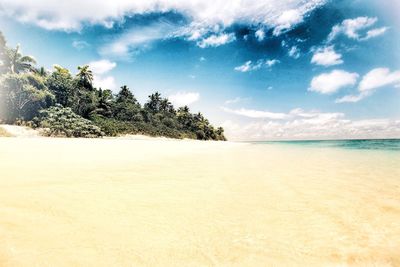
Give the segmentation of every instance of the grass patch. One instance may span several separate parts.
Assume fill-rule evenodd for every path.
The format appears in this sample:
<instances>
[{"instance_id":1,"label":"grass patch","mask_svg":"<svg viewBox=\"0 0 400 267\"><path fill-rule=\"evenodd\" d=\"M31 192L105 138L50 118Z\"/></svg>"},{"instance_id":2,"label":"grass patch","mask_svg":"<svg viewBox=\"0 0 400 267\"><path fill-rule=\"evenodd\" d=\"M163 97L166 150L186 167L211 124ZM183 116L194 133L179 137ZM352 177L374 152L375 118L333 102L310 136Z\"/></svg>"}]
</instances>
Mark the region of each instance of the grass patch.
<instances>
[{"instance_id":1,"label":"grass patch","mask_svg":"<svg viewBox=\"0 0 400 267\"><path fill-rule=\"evenodd\" d=\"M12 135L6 131L6 130L1 127L0 128L0 137L12 137Z\"/></svg>"}]
</instances>

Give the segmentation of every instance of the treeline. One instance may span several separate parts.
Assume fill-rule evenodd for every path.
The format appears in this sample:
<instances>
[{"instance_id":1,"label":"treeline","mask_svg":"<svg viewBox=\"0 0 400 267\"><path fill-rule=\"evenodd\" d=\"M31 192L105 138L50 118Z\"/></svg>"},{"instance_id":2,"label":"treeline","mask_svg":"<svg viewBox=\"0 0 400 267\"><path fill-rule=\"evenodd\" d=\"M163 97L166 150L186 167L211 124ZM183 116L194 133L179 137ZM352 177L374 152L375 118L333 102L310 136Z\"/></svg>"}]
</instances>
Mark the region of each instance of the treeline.
<instances>
[{"instance_id":1,"label":"treeline","mask_svg":"<svg viewBox=\"0 0 400 267\"><path fill-rule=\"evenodd\" d=\"M165 98L157 92L150 95L148 100L142 107L128 87L124 85L116 95L109 89L94 88L93 83L93 75L88 65L79 67L76 75L72 75L69 70L60 66L55 66L50 73L43 68L35 68L36 62L33 57L21 55L18 45L15 49L7 47L6 40L0 31L0 121L10 124L25 124L34 127L45 128L48 135L57 136L80 137L99 137L104 135L113 136L124 134L140 134L178 138L187 138L203 140L226 140L223 128L214 128L201 113L192 114L187 106L176 108Z\"/></svg>"}]
</instances>

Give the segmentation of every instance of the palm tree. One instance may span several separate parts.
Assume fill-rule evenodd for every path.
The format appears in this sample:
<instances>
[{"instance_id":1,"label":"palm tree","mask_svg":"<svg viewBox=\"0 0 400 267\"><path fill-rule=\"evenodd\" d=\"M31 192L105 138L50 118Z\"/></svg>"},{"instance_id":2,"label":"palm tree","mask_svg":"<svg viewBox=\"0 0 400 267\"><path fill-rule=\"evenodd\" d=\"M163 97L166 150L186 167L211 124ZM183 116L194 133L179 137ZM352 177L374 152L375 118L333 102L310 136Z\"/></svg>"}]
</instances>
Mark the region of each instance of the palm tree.
<instances>
[{"instance_id":1,"label":"palm tree","mask_svg":"<svg viewBox=\"0 0 400 267\"><path fill-rule=\"evenodd\" d=\"M178 108L177 114L177 118L185 130L190 130L195 127L192 126L194 125L193 116L190 112L190 110L188 106L186 106Z\"/></svg>"},{"instance_id":2,"label":"palm tree","mask_svg":"<svg viewBox=\"0 0 400 267\"><path fill-rule=\"evenodd\" d=\"M101 88L97 91L98 105L96 112L98 112L97 113L107 117L110 117L112 114L112 107L114 98L111 90L102 90Z\"/></svg>"},{"instance_id":3,"label":"palm tree","mask_svg":"<svg viewBox=\"0 0 400 267\"><path fill-rule=\"evenodd\" d=\"M0 73L5 73L7 69L6 60L7 51L6 40L4 36L0 30Z\"/></svg>"},{"instance_id":4,"label":"palm tree","mask_svg":"<svg viewBox=\"0 0 400 267\"><path fill-rule=\"evenodd\" d=\"M179 107L178 109L178 113L181 114L185 114L190 112L190 110L188 106L186 105L182 107Z\"/></svg>"},{"instance_id":5,"label":"palm tree","mask_svg":"<svg viewBox=\"0 0 400 267\"><path fill-rule=\"evenodd\" d=\"M44 78L48 76L48 72L44 67L40 67L40 68L35 69L35 71L39 76L44 77Z\"/></svg>"},{"instance_id":6,"label":"palm tree","mask_svg":"<svg viewBox=\"0 0 400 267\"><path fill-rule=\"evenodd\" d=\"M145 107L152 111L152 112L156 113L160 111L161 99L162 101L161 94L158 92L155 93L150 95L149 98L150 99L145 105Z\"/></svg>"},{"instance_id":7,"label":"palm tree","mask_svg":"<svg viewBox=\"0 0 400 267\"><path fill-rule=\"evenodd\" d=\"M119 92L116 97L116 101L118 102L122 102L126 101L136 105L137 101L133 94L125 84L124 86L122 86L120 91Z\"/></svg>"},{"instance_id":8,"label":"palm tree","mask_svg":"<svg viewBox=\"0 0 400 267\"><path fill-rule=\"evenodd\" d=\"M78 66L78 71L79 71L77 75L79 82L79 84L88 89L91 90L93 89L93 84L92 86L93 80L93 74L88 65L83 65L85 66Z\"/></svg>"},{"instance_id":9,"label":"palm tree","mask_svg":"<svg viewBox=\"0 0 400 267\"><path fill-rule=\"evenodd\" d=\"M8 67L11 73L31 72L36 72L36 70L34 66L36 64L36 60L33 57L29 56L23 56L19 51L19 45L17 45L16 49L9 49L6 58L6 65L8 65Z\"/></svg>"},{"instance_id":10,"label":"palm tree","mask_svg":"<svg viewBox=\"0 0 400 267\"><path fill-rule=\"evenodd\" d=\"M167 98L163 99L162 99L160 103L160 110L164 112L169 112L173 110L173 107L171 103ZM172 111L171 113L173 113Z\"/></svg>"}]
</instances>

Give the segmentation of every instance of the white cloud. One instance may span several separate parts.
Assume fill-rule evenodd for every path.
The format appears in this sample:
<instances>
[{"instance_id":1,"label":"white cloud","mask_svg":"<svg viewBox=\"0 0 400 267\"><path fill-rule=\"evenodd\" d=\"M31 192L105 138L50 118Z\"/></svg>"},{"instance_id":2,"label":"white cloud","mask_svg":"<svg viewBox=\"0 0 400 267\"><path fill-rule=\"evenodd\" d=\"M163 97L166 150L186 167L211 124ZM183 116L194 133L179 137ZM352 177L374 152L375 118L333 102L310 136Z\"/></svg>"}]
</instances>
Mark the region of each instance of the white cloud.
<instances>
[{"instance_id":1,"label":"white cloud","mask_svg":"<svg viewBox=\"0 0 400 267\"><path fill-rule=\"evenodd\" d=\"M101 59L103 60L93 61L88 63L90 70L92 70L93 74L93 83L96 88L108 89L115 90L118 88L116 84L115 78L112 76L105 76L107 73L114 69L117 65L116 63L105 59Z\"/></svg>"},{"instance_id":2,"label":"white cloud","mask_svg":"<svg viewBox=\"0 0 400 267\"><path fill-rule=\"evenodd\" d=\"M2 8L0 12L11 18L23 23L33 24L46 29L51 30L80 31L84 25L103 25L110 28L117 22L122 22L126 16L141 15L159 13L164 13L172 11L183 15L187 20L187 25L190 29L192 40L204 39L211 34L219 34L235 23L250 25L262 25L268 28L274 28L274 34L278 35L294 27L303 21L304 17L317 8L325 4L327 0L267 0L261 1L257 0L237 1L215 0L176 0L172 1L160 0L137 0L133 1L121 0L87 0L83 1L79 0L60 1L44 0L27 1L23 0L0 0Z\"/></svg>"},{"instance_id":3,"label":"white cloud","mask_svg":"<svg viewBox=\"0 0 400 267\"><path fill-rule=\"evenodd\" d=\"M387 68L376 68L367 73L363 78L359 85L359 91L362 92L373 90L381 87L391 85L395 85L400 83L400 70L392 72Z\"/></svg>"},{"instance_id":4,"label":"white cloud","mask_svg":"<svg viewBox=\"0 0 400 267\"><path fill-rule=\"evenodd\" d=\"M313 56L311 60L311 63L313 63L317 65L328 66L338 65L343 63L342 56L341 54L336 53L333 46L327 46L329 47L320 48L315 51Z\"/></svg>"},{"instance_id":5,"label":"white cloud","mask_svg":"<svg viewBox=\"0 0 400 267\"><path fill-rule=\"evenodd\" d=\"M346 95L342 97L335 100L335 103L353 103L357 102L361 100L367 96L369 95L365 93L361 93L357 95Z\"/></svg>"},{"instance_id":6,"label":"white cloud","mask_svg":"<svg viewBox=\"0 0 400 267\"><path fill-rule=\"evenodd\" d=\"M288 55L293 58L298 59L300 56L300 51L297 46L292 46L288 52Z\"/></svg>"},{"instance_id":7,"label":"white cloud","mask_svg":"<svg viewBox=\"0 0 400 267\"><path fill-rule=\"evenodd\" d=\"M309 91L317 92L323 94L330 94L336 92L342 88L355 85L359 76L357 73L351 73L341 70L334 70L331 72L322 74L313 78L310 86Z\"/></svg>"},{"instance_id":8,"label":"white cloud","mask_svg":"<svg viewBox=\"0 0 400 267\"><path fill-rule=\"evenodd\" d=\"M233 104L237 103L241 101L241 98L239 97L235 97L237 98L227 100L226 99L225 104Z\"/></svg>"},{"instance_id":9,"label":"white cloud","mask_svg":"<svg viewBox=\"0 0 400 267\"><path fill-rule=\"evenodd\" d=\"M295 25L301 23L303 20L303 14L297 9L293 9L289 10L286 10L278 17L276 21L277 25L274 30L273 33L275 36L279 35L286 30L290 29Z\"/></svg>"},{"instance_id":10,"label":"white cloud","mask_svg":"<svg viewBox=\"0 0 400 267\"><path fill-rule=\"evenodd\" d=\"M376 17L370 18L372 17L358 17L354 19L345 19L342 23L338 24L333 27L331 32L328 37L328 43L334 39L341 34L345 35L349 38L357 40L367 40L371 38L376 37L385 33L388 27L377 28L370 30L366 33L362 34L362 32L376 24L378 20Z\"/></svg>"},{"instance_id":11,"label":"white cloud","mask_svg":"<svg viewBox=\"0 0 400 267\"><path fill-rule=\"evenodd\" d=\"M251 99L249 98L245 98L237 97L235 98L226 100L225 103L225 104L229 105L230 104L238 104L236 103L247 101Z\"/></svg>"},{"instance_id":12,"label":"white cloud","mask_svg":"<svg viewBox=\"0 0 400 267\"><path fill-rule=\"evenodd\" d=\"M266 66L271 67L275 65L276 64L280 63L280 61L275 59L271 59L273 60L267 60L265 61L265 65L268 65Z\"/></svg>"},{"instance_id":13,"label":"white cloud","mask_svg":"<svg viewBox=\"0 0 400 267\"><path fill-rule=\"evenodd\" d=\"M378 28L370 30L369 30L364 38L361 39L363 40L368 40L368 39L376 37L381 35L385 33L388 29L388 27L380 27L382 28Z\"/></svg>"},{"instance_id":14,"label":"white cloud","mask_svg":"<svg viewBox=\"0 0 400 267\"><path fill-rule=\"evenodd\" d=\"M255 38L256 36L257 40L261 42L262 41L265 39L265 31L262 29L258 29L255 33Z\"/></svg>"},{"instance_id":15,"label":"white cloud","mask_svg":"<svg viewBox=\"0 0 400 267\"><path fill-rule=\"evenodd\" d=\"M244 117L240 123L232 120L227 120L222 125L229 140L292 140L297 139L301 140L312 139L347 139L352 138L356 139L369 138L400 138L400 119L374 119L354 120L348 119L344 113L338 112L323 112L316 110L307 111L300 108L293 109L285 113L278 113L267 111L262 111L242 108L234 110L222 107L223 111Z\"/></svg>"},{"instance_id":16,"label":"white cloud","mask_svg":"<svg viewBox=\"0 0 400 267\"><path fill-rule=\"evenodd\" d=\"M221 107L222 110L226 112L246 117L251 118L264 118L278 120L285 119L287 116L287 114L281 113L276 113L267 111L263 111L250 109L240 108L242 109L232 109L224 107Z\"/></svg>"},{"instance_id":17,"label":"white cloud","mask_svg":"<svg viewBox=\"0 0 400 267\"><path fill-rule=\"evenodd\" d=\"M98 74L99 75L104 74L110 71L116 67L118 65L115 63L105 59L97 61L93 61L89 63L88 62L89 67L92 71L94 74Z\"/></svg>"},{"instance_id":18,"label":"white cloud","mask_svg":"<svg viewBox=\"0 0 400 267\"><path fill-rule=\"evenodd\" d=\"M197 92L178 92L178 93L171 95L168 98L173 104L179 107L192 104L196 102L200 99L200 94Z\"/></svg>"},{"instance_id":19,"label":"white cloud","mask_svg":"<svg viewBox=\"0 0 400 267\"><path fill-rule=\"evenodd\" d=\"M293 118L289 120L281 121L264 121L255 121L243 123L238 123L231 121L227 121L222 124L225 130L225 133L229 140L281 140L334 139L352 139L385 138L400 138L400 120L380 119L350 120L343 116L331 116L327 115L326 118L317 119L297 118Z\"/></svg>"},{"instance_id":20,"label":"white cloud","mask_svg":"<svg viewBox=\"0 0 400 267\"><path fill-rule=\"evenodd\" d=\"M246 62L242 65L238 66L234 68L234 70L242 72L247 72L253 70L252 62L251 60Z\"/></svg>"},{"instance_id":21,"label":"white cloud","mask_svg":"<svg viewBox=\"0 0 400 267\"><path fill-rule=\"evenodd\" d=\"M258 70L264 67L268 67L269 68L275 65L276 64L280 63L280 61L275 59L271 59L263 60L265 59L261 59L254 63L250 60L246 62L242 65L235 67L234 70L241 72L248 72Z\"/></svg>"},{"instance_id":22,"label":"white cloud","mask_svg":"<svg viewBox=\"0 0 400 267\"><path fill-rule=\"evenodd\" d=\"M262 111L248 110L246 109L234 110L222 108L227 112L247 117L246 121L241 123L237 123L231 120L224 122L222 126L224 127L227 137L231 140L288 140L298 139L302 140L307 139L337 139L360 138L389 138L400 137L400 120L378 119L356 120L347 119L344 113L336 112L321 112L316 110L306 111L300 108L294 109L286 113L280 113L266 112L265 117Z\"/></svg>"},{"instance_id":23,"label":"white cloud","mask_svg":"<svg viewBox=\"0 0 400 267\"><path fill-rule=\"evenodd\" d=\"M374 90L387 86L392 86L396 87L400 85L400 70L392 72L387 68L377 68L372 70L365 75L363 77L359 84L358 89L359 93L356 95L347 95L343 97L336 100L336 103L344 103L348 102L353 103L357 102L373 94Z\"/></svg>"},{"instance_id":24,"label":"white cloud","mask_svg":"<svg viewBox=\"0 0 400 267\"><path fill-rule=\"evenodd\" d=\"M118 89L118 87L116 84L115 79L113 76L109 76L101 77L103 76L94 75L94 78L93 83L96 88L109 89L113 91L114 91Z\"/></svg>"},{"instance_id":25,"label":"white cloud","mask_svg":"<svg viewBox=\"0 0 400 267\"><path fill-rule=\"evenodd\" d=\"M87 41L78 40L75 40L72 42L72 46L78 50L81 50L91 45L88 44L90 43L85 42Z\"/></svg>"},{"instance_id":26,"label":"white cloud","mask_svg":"<svg viewBox=\"0 0 400 267\"><path fill-rule=\"evenodd\" d=\"M132 54L136 54L142 51L150 48L153 42L167 38L172 35L175 30L175 26L167 22L163 21L158 21L146 26L134 27L126 31L113 40L102 47L101 47L99 51L101 55L123 59L126 59L128 55Z\"/></svg>"},{"instance_id":27,"label":"white cloud","mask_svg":"<svg viewBox=\"0 0 400 267\"><path fill-rule=\"evenodd\" d=\"M213 47L217 47L231 42L235 40L236 38L234 34L232 33L228 34L226 33L222 33L217 35L212 35L208 37L197 42L197 45L202 48Z\"/></svg>"}]
</instances>

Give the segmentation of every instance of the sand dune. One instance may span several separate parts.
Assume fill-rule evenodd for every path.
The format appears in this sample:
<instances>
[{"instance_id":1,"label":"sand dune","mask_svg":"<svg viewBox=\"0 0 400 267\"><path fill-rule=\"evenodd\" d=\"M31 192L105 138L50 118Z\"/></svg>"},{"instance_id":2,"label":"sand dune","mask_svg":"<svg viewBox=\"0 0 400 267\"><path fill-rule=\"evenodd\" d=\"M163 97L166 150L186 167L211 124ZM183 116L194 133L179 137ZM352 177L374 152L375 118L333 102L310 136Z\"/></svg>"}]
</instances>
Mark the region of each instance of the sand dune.
<instances>
[{"instance_id":1,"label":"sand dune","mask_svg":"<svg viewBox=\"0 0 400 267\"><path fill-rule=\"evenodd\" d=\"M185 141L139 140L110 139L101 140L30 138L0 138L0 266L400 266L400 154L375 151L356 151L333 149L300 148L284 146Z\"/></svg>"}]
</instances>

